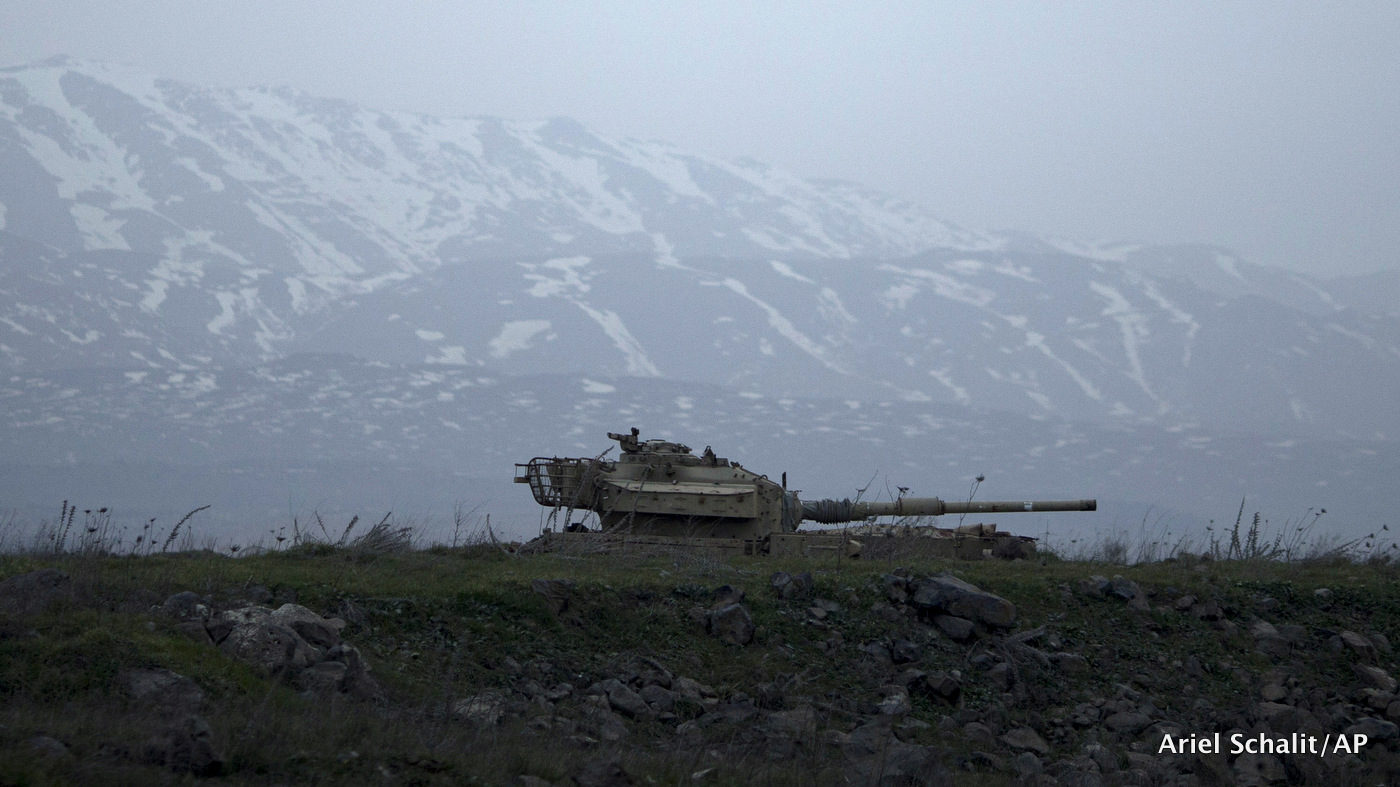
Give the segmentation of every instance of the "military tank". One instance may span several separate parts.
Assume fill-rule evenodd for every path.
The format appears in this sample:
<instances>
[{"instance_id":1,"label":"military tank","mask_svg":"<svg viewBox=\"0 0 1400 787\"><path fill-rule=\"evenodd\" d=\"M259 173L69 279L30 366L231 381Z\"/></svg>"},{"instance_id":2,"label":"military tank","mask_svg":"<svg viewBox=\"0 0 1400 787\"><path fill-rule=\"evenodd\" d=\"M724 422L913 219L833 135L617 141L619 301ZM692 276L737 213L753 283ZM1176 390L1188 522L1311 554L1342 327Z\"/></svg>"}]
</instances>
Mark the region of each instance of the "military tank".
<instances>
[{"instance_id":1,"label":"military tank","mask_svg":"<svg viewBox=\"0 0 1400 787\"><path fill-rule=\"evenodd\" d=\"M837 555L856 558L867 551L868 542L892 540L934 555L978 559L985 557L1027 557L1034 554L1034 539L997 531L995 523L946 528L925 525L873 524L870 520L887 516L903 519L961 514L1096 510L1096 500L1028 501L950 501L937 498L899 497L891 501L801 500L797 492L787 489L786 474L777 482L718 455L708 446L697 456L687 445L664 440L641 440L637 427L626 433L608 433L621 450L616 459L606 459L612 448L593 458L538 457L516 465L515 483L528 484L537 503L552 509L544 532L527 546L531 551L570 548L611 550L674 546L732 555ZM800 530L803 521L827 524L862 523L845 529ZM590 512L598 518L595 529L573 519L578 512Z\"/></svg>"}]
</instances>

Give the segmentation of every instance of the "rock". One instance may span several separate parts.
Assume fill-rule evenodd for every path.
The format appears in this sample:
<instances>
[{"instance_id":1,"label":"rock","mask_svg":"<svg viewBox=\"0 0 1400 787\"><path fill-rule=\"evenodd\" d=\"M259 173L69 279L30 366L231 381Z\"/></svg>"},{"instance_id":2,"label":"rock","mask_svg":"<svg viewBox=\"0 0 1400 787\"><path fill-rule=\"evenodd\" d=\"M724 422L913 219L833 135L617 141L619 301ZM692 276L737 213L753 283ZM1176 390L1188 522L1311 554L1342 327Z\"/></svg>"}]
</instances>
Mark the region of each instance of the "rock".
<instances>
[{"instance_id":1,"label":"rock","mask_svg":"<svg viewBox=\"0 0 1400 787\"><path fill-rule=\"evenodd\" d=\"M1222 620L1225 616L1224 611L1216 600L1208 600L1196 604L1192 610L1193 614L1198 618L1204 621L1211 622Z\"/></svg>"},{"instance_id":2,"label":"rock","mask_svg":"<svg viewBox=\"0 0 1400 787\"><path fill-rule=\"evenodd\" d=\"M912 705L908 694L902 687L891 685L881 688L885 695L877 705L877 712L882 715L895 716L901 716L912 712Z\"/></svg>"},{"instance_id":3,"label":"rock","mask_svg":"<svg viewBox=\"0 0 1400 787\"><path fill-rule=\"evenodd\" d=\"M506 699L499 691L487 691L457 701L452 705L451 712L454 718L482 727L490 727L499 724L505 715Z\"/></svg>"},{"instance_id":4,"label":"rock","mask_svg":"<svg viewBox=\"0 0 1400 787\"><path fill-rule=\"evenodd\" d=\"M1098 598L1104 597L1108 590L1110 584L1108 578L1098 575L1093 575L1088 578L1078 582L1077 589L1080 594Z\"/></svg>"},{"instance_id":5,"label":"rock","mask_svg":"<svg viewBox=\"0 0 1400 787\"><path fill-rule=\"evenodd\" d=\"M564 579L538 579L531 580L531 589L536 593L542 595L549 610L557 616L568 609L571 597L575 584L572 580Z\"/></svg>"},{"instance_id":6,"label":"rock","mask_svg":"<svg viewBox=\"0 0 1400 787\"><path fill-rule=\"evenodd\" d=\"M682 699L697 703L716 697L716 692L711 687L684 676L678 676L673 679L672 690Z\"/></svg>"},{"instance_id":7,"label":"rock","mask_svg":"<svg viewBox=\"0 0 1400 787\"><path fill-rule=\"evenodd\" d=\"M742 602L745 597L745 592L741 589L726 584L715 588L712 594L712 600L711 609L715 609L732 604L737 604Z\"/></svg>"},{"instance_id":8,"label":"rock","mask_svg":"<svg viewBox=\"0 0 1400 787\"><path fill-rule=\"evenodd\" d=\"M1144 714L1133 711L1121 711L1109 715L1103 722L1104 726L1121 734L1136 735L1152 723L1151 718Z\"/></svg>"},{"instance_id":9,"label":"rock","mask_svg":"<svg viewBox=\"0 0 1400 787\"><path fill-rule=\"evenodd\" d=\"M1347 630L1339 634L1343 644L1354 652L1361 658L1369 662L1375 662L1377 658L1377 649L1369 639L1353 631Z\"/></svg>"},{"instance_id":10,"label":"rock","mask_svg":"<svg viewBox=\"0 0 1400 787\"><path fill-rule=\"evenodd\" d=\"M888 601L893 604L900 605L907 603L909 599L907 584L907 578L894 574L886 574L881 577L881 585Z\"/></svg>"},{"instance_id":11,"label":"rock","mask_svg":"<svg viewBox=\"0 0 1400 787\"><path fill-rule=\"evenodd\" d=\"M588 762L574 775L573 780L578 787L621 787L635 783L632 777L623 769L619 758L615 755L611 757L595 759Z\"/></svg>"},{"instance_id":12,"label":"rock","mask_svg":"<svg viewBox=\"0 0 1400 787\"><path fill-rule=\"evenodd\" d=\"M656 684L648 684L642 688L638 694L645 703L657 712L670 712L674 710L676 697L675 692Z\"/></svg>"},{"instance_id":13,"label":"rock","mask_svg":"<svg viewBox=\"0 0 1400 787\"><path fill-rule=\"evenodd\" d=\"M1359 664L1353 664L1353 670L1367 685L1385 692L1395 692L1397 688L1397 681L1382 668L1374 666Z\"/></svg>"},{"instance_id":14,"label":"rock","mask_svg":"<svg viewBox=\"0 0 1400 787\"><path fill-rule=\"evenodd\" d=\"M378 701L383 699L383 690L369 673L370 667L357 648L343 643L332 648L326 653L325 660L346 664L346 670L339 684L340 690L358 699Z\"/></svg>"},{"instance_id":15,"label":"rock","mask_svg":"<svg viewBox=\"0 0 1400 787\"><path fill-rule=\"evenodd\" d=\"M172 671L160 668L133 668L119 674L118 681L128 696L139 703L159 708L164 716L185 716L197 711L204 702L205 696L203 692L193 680Z\"/></svg>"},{"instance_id":16,"label":"rock","mask_svg":"<svg viewBox=\"0 0 1400 787\"><path fill-rule=\"evenodd\" d=\"M1287 772L1281 760L1272 754L1253 754L1246 752L1237 757L1232 766L1235 783L1241 785L1258 785L1286 781Z\"/></svg>"},{"instance_id":17,"label":"rock","mask_svg":"<svg viewBox=\"0 0 1400 787\"><path fill-rule=\"evenodd\" d=\"M1372 717L1363 717L1354 724L1346 728L1345 733L1349 736L1360 734L1367 736L1368 740L1368 746L1377 742L1395 740L1400 737L1400 728L1392 722Z\"/></svg>"},{"instance_id":18,"label":"rock","mask_svg":"<svg viewBox=\"0 0 1400 787\"><path fill-rule=\"evenodd\" d=\"M324 694L342 691L344 680L348 672L347 666L344 662L332 661L323 661L297 673L293 680L293 685L302 690L314 694Z\"/></svg>"},{"instance_id":19,"label":"rock","mask_svg":"<svg viewBox=\"0 0 1400 787\"><path fill-rule=\"evenodd\" d=\"M1126 601L1130 601L1143 596L1140 586L1135 582L1121 576L1115 575L1104 590L1106 596Z\"/></svg>"},{"instance_id":20,"label":"rock","mask_svg":"<svg viewBox=\"0 0 1400 787\"><path fill-rule=\"evenodd\" d=\"M0 582L0 614L22 617L40 614L58 599L72 596L72 579L65 573L56 569L46 568L10 577Z\"/></svg>"},{"instance_id":21,"label":"rock","mask_svg":"<svg viewBox=\"0 0 1400 787\"><path fill-rule=\"evenodd\" d=\"M1042 773L1044 767L1039 757L1030 751L1022 751L1012 759L1011 767L1022 779L1028 779Z\"/></svg>"},{"instance_id":22,"label":"rock","mask_svg":"<svg viewBox=\"0 0 1400 787\"><path fill-rule=\"evenodd\" d=\"M1019 751L1028 751L1043 756L1049 753L1049 746L1042 736L1034 729L1025 726L1012 729L1000 736L1000 741L1012 749Z\"/></svg>"},{"instance_id":23,"label":"rock","mask_svg":"<svg viewBox=\"0 0 1400 787\"><path fill-rule=\"evenodd\" d=\"M1292 647L1283 637L1275 636L1258 637L1255 641L1255 648L1258 652L1276 659L1286 658L1291 653Z\"/></svg>"},{"instance_id":24,"label":"rock","mask_svg":"<svg viewBox=\"0 0 1400 787\"><path fill-rule=\"evenodd\" d=\"M340 631L345 627L345 622L337 618L324 618L305 607L289 603L281 606L268 616L273 620L294 630L309 644L327 650L340 644Z\"/></svg>"},{"instance_id":25,"label":"rock","mask_svg":"<svg viewBox=\"0 0 1400 787\"><path fill-rule=\"evenodd\" d=\"M946 614L965 618L977 623L996 628L1009 628L1015 625L1016 613L1015 606L1005 599L982 590L964 581L947 574L916 580L912 585L911 604L930 614Z\"/></svg>"},{"instance_id":26,"label":"rock","mask_svg":"<svg viewBox=\"0 0 1400 787\"><path fill-rule=\"evenodd\" d=\"M805 598L812 594L814 587L814 580L811 572L804 572L796 576L780 571L772 574L770 578L770 586L780 598L786 599Z\"/></svg>"},{"instance_id":27,"label":"rock","mask_svg":"<svg viewBox=\"0 0 1400 787\"><path fill-rule=\"evenodd\" d=\"M263 607L247 607L221 613L221 621L233 624L218 646L221 651L250 665L266 675L296 672L319 660L321 655L294 630L273 620L271 611Z\"/></svg>"},{"instance_id":28,"label":"rock","mask_svg":"<svg viewBox=\"0 0 1400 787\"><path fill-rule=\"evenodd\" d=\"M143 759L148 763L165 767L178 773L189 773L199 777L210 777L219 775L223 771L224 759L212 742L212 734L208 723L201 716L187 716L164 732L149 739L142 751Z\"/></svg>"},{"instance_id":29,"label":"rock","mask_svg":"<svg viewBox=\"0 0 1400 787\"><path fill-rule=\"evenodd\" d=\"M209 616L209 609L198 595L191 591L183 591L172 595L165 599L160 608L161 614L180 620L203 620Z\"/></svg>"},{"instance_id":30,"label":"rock","mask_svg":"<svg viewBox=\"0 0 1400 787\"><path fill-rule=\"evenodd\" d=\"M649 714L649 708L642 696L620 681L614 678L602 681L596 688L600 689L608 701L610 707L632 718L638 718Z\"/></svg>"},{"instance_id":31,"label":"rock","mask_svg":"<svg viewBox=\"0 0 1400 787\"><path fill-rule=\"evenodd\" d=\"M1056 652L1049 655L1050 660L1059 671L1073 675L1087 674L1090 670L1088 659L1079 654L1068 652Z\"/></svg>"},{"instance_id":32,"label":"rock","mask_svg":"<svg viewBox=\"0 0 1400 787\"><path fill-rule=\"evenodd\" d=\"M585 705L583 709L583 717L581 721L585 730L600 740L610 743L616 743L622 740L627 736L628 730L625 721L621 716L607 708Z\"/></svg>"},{"instance_id":33,"label":"rock","mask_svg":"<svg viewBox=\"0 0 1400 787\"><path fill-rule=\"evenodd\" d=\"M724 641L733 645L744 646L751 642L756 628L748 611L742 604L736 602L725 605L711 611L706 618L708 632Z\"/></svg>"},{"instance_id":34,"label":"rock","mask_svg":"<svg viewBox=\"0 0 1400 787\"><path fill-rule=\"evenodd\" d=\"M975 627L972 621L965 618L949 615L934 615L932 621L938 629L951 639L957 642L965 642L971 639L975 633Z\"/></svg>"},{"instance_id":35,"label":"rock","mask_svg":"<svg viewBox=\"0 0 1400 787\"><path fill-rule=\"evenodd\" d=\"M895 664L906 664L918 661L922 657L921 648L910 640L900 638L893 641L889 647L890 659Z\"/></svg>"},{"instance_id":36,"label":"rock","mask_svg":"<svg viewBox=\"0 0 1400 787\"><path fill-rule=\"evenodd\" d=\"M25 740L26 748L34 755L41 757L60 759L69 759L72 755L67 746L55 738L45 735L37 735Z\"/></svg>"},{"instance_id":37,"label":"rock","mask_svg":"<svg viewBox=\"0 0 1400 787\"><path fill-rule=\"evenodd\" d=\"M944 673L927 674L909 682L908 689L911 693L929 697L943 703L954 706L958 705L961 695L961 684L957 677Z\"/></svg>"}]
</instances>

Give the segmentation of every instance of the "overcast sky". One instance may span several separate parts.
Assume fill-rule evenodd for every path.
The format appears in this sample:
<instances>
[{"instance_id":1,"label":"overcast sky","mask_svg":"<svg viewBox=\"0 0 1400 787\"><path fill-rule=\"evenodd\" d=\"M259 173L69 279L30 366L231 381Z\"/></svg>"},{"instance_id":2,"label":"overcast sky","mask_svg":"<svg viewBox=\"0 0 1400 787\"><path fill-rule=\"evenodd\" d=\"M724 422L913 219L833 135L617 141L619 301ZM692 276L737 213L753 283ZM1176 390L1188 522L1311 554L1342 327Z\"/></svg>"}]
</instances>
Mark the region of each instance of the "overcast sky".
<instances>
[{"instance_id":1,"label":"overcast sky","mask_svg":"<svg viewBox=\"0 0 1400 787\"><path fill-rule=\"evenodd\" d=\"M23 64L58 54L124 63L192 82L231 86L277 83L382 109L513 118L570 116L603 133L666 140L701 153L757 158L804 176L847 178L926 205L945 220L980 229L1020 229L1075 238L1221 243L1251 260L1323 274L1400 268L1400 2L983 2L787 3L741 2L402 2L362 0L256 2L0 0L0 65Z\"/></svg>"}]
</instances>

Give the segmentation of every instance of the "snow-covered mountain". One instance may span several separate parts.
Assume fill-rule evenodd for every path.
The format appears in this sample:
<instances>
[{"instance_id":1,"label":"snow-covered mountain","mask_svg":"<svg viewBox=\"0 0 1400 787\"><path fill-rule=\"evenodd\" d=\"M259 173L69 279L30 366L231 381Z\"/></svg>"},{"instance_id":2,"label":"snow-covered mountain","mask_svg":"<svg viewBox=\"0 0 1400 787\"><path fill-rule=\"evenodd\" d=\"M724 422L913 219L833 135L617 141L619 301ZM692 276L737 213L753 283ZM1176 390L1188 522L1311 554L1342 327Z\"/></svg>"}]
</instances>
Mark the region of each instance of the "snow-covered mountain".
<instances>
[{"instance_id":1,"label":"snow-covered mountain","mask_svg":"<svg viewBox=\"0 0 1400 787\"><path fill-rule=\"evenodd\" d=\"M603 137L565 118L538 122L439 118L380 112L283 88L207 89L103 64L60 59L0 70L0 440L11 446L6 496L44 505L36 479L72 472L90 481L126 461L227 468L232 474L348 464L454 468L443 477L507 475L509 458L596 447L603 431L637 425L690 441L728 438L771 462L838 484L828 452L866 446L912 476L933 476L973 457L1063 481L1103 478L1059 492L1179 506L1211 469L1235 498L1257 487L1291 505L1318 490L1363 494L1373 469L1395 469L1400 420L1400 276L1326 281L1247 262L1219 248L1093 243L955 228L922 209L852 184L801 180L759 163L694 155L664 143ZM1126 481L1124 460L1148 469ZM1220 513L1216 499L1191 509Z\"/></svg>"}]
</instances>

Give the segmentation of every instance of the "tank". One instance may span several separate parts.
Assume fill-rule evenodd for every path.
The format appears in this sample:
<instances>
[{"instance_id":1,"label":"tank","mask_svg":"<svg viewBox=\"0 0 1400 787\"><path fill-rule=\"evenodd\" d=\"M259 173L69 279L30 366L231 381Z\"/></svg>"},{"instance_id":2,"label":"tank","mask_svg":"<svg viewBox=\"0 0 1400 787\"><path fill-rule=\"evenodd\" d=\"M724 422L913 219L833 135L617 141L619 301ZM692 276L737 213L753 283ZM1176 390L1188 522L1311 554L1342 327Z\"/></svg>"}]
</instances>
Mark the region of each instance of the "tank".
<instances>
[{"instance_id":1,"label":"tank","mask_svg":"<svg viewBox=\"0 0 1400 787\"><path fill-rule=\"evenodd\" d=\"M926 538L949 542L933 551L968 557L1003 556L1024 557L1034 552L1034 539L997 532L994 523L947 529L927 526L873 525L868 521L885 515L903 519L944 515L1097 510L1094 499L1043 501L950 501L935 497L921 498L902 497L884 502L823 499L804 501L786 487L786 476L777 482L718 455L708 446L697 456L688 445L664 440L641 440L637 427L626 433L608 433L621 452L615 460L606 458L612 448L593 458L538 457L516 465L515 483L528 484L536 502L554 510L537 546L551 549L563 543L594 544L605 547L676 546L742 554L804 554L832 551L851 557L861 555L868 540ZM846 529L800 530L803 521L827 524L863 523ZM574 521L576 512L596 514L596 530Z\"/></svg>"}]
</instances>

